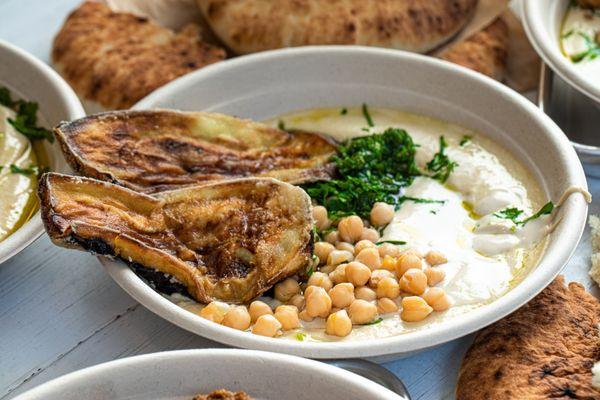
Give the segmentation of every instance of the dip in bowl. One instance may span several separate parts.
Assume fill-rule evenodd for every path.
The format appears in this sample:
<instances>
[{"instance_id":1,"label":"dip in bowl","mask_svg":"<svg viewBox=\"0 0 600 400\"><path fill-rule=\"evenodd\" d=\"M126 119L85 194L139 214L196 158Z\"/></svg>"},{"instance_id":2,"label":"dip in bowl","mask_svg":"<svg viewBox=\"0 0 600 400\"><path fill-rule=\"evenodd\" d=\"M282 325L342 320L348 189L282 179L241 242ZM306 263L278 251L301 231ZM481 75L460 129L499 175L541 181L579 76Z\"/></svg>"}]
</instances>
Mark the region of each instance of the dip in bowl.
<instances>
[{"instance_id":1,"label":"dip in bowl","mask_svg":"<svg viewBox=\"0 0 600 400\"><path fill-rule=\"evenodd\" d=\"M404 355L446 342L484 327L518 308L542 290L558 273L575 249L584 226L587 208L583 195L586 185L582 168L567 139L551 120L518 94L487 78L447 63L400 52L366 48L320 47L275 51L228 61L176 81L142 101L136 108L169 108L217 112L265 121L277 126L281 120L286 129L298 128L318 131L340 139L361 135L379 134L387 128L405 129L421 147L416 148L415 162L421 171L429 169L428 165L444 147L446 156L457 164L446 180L419 175L403 189L405 196L430 200L426 202L403 202L379 238L401 248L414 245L424 254L436 249L446 257L446 262L427 261L429 266L444 269L445 277L439 285L451 297L452 307L442 312L435 312L419 322L398 314L382 315L382 322L354 328L351 334L343 338L323 334L323 326L304 326L302 331L276 338L268 338L222 326L199 316L201 305L185 304L186 299L164 296L153 289L123 262L101 258L112 277L136 299L154 312L188 330L234 346L283 352L316 358L370 357L385 360ZM541 212L549 201L562 205L551 215ZM519 209L512 221L506 208ZM536 216L525 224L514 224Z\"/></svg>"}]
</instances>

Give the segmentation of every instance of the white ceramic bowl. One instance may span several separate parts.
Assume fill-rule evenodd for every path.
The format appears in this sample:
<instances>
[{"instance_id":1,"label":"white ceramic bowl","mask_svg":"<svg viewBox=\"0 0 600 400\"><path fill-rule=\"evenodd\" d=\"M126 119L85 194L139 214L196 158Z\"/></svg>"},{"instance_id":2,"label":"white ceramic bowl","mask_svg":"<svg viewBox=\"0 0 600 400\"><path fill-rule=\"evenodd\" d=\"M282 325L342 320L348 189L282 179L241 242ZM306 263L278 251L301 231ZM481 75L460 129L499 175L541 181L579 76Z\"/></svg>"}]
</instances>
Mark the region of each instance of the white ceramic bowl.
<instances>
[{"instance_id":1,"label":"white ceramic bowl","mask_svg":"<svg viewBox=\"0 0 600 400\"><path fill-rule=\"evenodd\" d=\"M569 59L565 57L560 48L560 32L562 23L571 0L555 0L551 1L529 0L523 0L521 3L524 26L530 40L536 50L547 64L564 80L579 91L600 104L600 85L595 85L580 72Z\"/></svg>"},{"instance_id":2,"label":"white ceramic bowl","mask_svg":"<svg viewBox=\"0 0 600 400\"><path fill-rule=\"evenodd\" d=\"M0 86L8 87L15 97L37 102L43 121L38 121L48 128L53 127L61 121L80 118L86 115L76 95L55 71L41 61L17 47L0 40ZM0 243L0 263L4 262L19 252L41 235L44 231L39 212L5 240ZM49 159L51 169L55 171L66 171L66 164L62 156L58 145L45 142L44 146Z\"/></svg>"},{"instance_id":3,"label":"white ceramic bowl","mask_svg":"<svg viewBox=\"0 0 600 400\"><path fill-rule=\"evenodd\" d=\"M139 109L157 107L214 111L261 120L297 110L319 107L360 106L364 101L373 107L391 107L450 121L473 129L493 139L509 150L530 169L549 198L556 201L569 186L587 187L582 167L568 140L556 125L535 106L519 94L484 76L446 62L404 52L372 48L331 46L288 49L247 56L216 64L177 80L152 94L137 105ZM155 313L183 328L214 340L238 347L275 351L315 358L351 358L364 357L386 360L437 345L465 335L492 323L523 305L551 282L568 260L577 245L585 224L587 205L581 196L573 195L561 209L563 221L550 238L547 250L536 269L514 289L493 303L425 330L365 342L347 341L316 343L267 338L238 331L212 323L175 305L150 288L122 262L101 259L107 271L129 294Z\"/></svg>"},{"instance_id":4,"label":"white ceramic bowl","mask_svg":"<svg viewBox=\"0 0 600 400\"><path fill-rule=\"evenodd\" d=\"M245 391L256 400L276 400L283 399L306 400L322 399L325 392L328 400L366 399L373 400L400 400L404 398L365 378L326 364L297 357L264 352L240 350L209 349L205 350L189 350L159 353L133 357L110 362L72 373L44 384L15 398L15 400L132 400L136 399L171 400L191 400L195 394L206 393L223 388L233 391Z\"/></svg>"}]
</instances>

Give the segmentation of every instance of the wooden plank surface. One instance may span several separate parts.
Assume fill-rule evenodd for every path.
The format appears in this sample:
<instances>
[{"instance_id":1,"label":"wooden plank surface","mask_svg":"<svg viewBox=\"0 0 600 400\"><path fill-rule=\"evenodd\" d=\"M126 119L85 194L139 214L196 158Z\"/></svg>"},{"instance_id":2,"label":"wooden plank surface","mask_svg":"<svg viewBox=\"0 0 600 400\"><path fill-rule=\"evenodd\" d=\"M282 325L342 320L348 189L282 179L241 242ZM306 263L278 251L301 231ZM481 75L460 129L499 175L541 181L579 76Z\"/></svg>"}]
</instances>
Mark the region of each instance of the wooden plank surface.
<instances>
[{"instance_id":1,"label":"wooden plank surface","mask_svg":"<svg viewBox=\"0 0 600 400\"><path fill-rule=\"evenodd\" d=\"M111 280L94 257L87 254L56 248L45 235L16 257L0 267L0 399L12 398L17 394L63 374L106 361L133 355L167 350L221 346L187 332L163 320L136 303ZM0 37L21 47L47 62L52 39L68 13L79 0L0 0ZM407 358L384 365L404 380L414 399L427 400L452 399L458 367L472 337L467 337ZM575 256L565 270L568 279L580 281L591 287L587 272L590 250L587 232ZM591 192L600 198L600 180L590 179ZM595 213L600 212L600 203L594 203L590 210Z\"/></svg>"}]
</instances>

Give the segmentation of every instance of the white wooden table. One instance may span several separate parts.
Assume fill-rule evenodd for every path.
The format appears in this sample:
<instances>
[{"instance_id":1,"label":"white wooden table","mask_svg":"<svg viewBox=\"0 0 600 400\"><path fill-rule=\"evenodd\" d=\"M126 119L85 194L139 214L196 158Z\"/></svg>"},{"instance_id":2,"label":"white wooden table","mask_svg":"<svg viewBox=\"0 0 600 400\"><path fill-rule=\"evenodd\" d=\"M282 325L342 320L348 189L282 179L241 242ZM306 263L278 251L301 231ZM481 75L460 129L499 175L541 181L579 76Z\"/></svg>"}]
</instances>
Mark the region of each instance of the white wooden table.
<instances>
[{"instance_id":1,"label":"white wooden table","mask_svg":"<svg viewBox=\"0 0 600 400\"><path fill-rule=\"evenodd\" d=\"M103 362L133 355L168 350L222 346L183 330L158 317L135 302L109 278L96 258L84 253L61 249L51 244L48 237L44 235L27 249L0 267L0 399L7 399L60 375ZM80 0L0 0L0 37L21 47L48 62L51 40L68 13ZM467 337L408 358L389 363L385 365L403 380L414 399L452 399L458 368L463 355L472 338ZM587 230L577 252L564 271L569 280L578 280L598 294L587 276L590 248ZM590 179L591 193L600 199L600 180ZM600 213L600 201L590 207L592 213Z\"/></svg>"}]
</instances>

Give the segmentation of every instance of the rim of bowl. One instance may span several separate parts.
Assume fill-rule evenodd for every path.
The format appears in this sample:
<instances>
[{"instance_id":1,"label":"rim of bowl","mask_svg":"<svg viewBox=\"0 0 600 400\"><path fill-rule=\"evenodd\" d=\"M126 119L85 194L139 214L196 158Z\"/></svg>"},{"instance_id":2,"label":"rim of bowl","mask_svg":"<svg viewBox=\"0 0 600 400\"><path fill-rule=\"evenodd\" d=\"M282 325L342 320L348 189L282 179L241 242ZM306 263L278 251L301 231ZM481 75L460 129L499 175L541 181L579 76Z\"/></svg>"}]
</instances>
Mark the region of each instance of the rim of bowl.
<instances>
[{"instance_id":1,"label":"rim of bowl","mask_svg":"<svg viewBox=\"0 0 600 400\"><path fill-rule=\"evenodd\" d=\"M581 196L573 196L563 205L564 213L561 225L570 229L561 235L561 242L547 247L535 270L514 288L491 304L483 306L445 322L442 329L426 329L367 341L303 342L277 338L268 338L239 331L210 322L172 303L145 283L123 262L100 257L101 262L116 282L128 293L147 308L172 323L206 338L232 346L271 351L322 359L360 358L396 356L430 348L464 336L491 324L519 308L541 291L555 278L574 252L583 232L587 215L587 204ZM276 62L278 58L295 57L306 57L313 54L345 53L349 56L392 57L400 62L404 60L426 64L444 71L448 74L470 80L475 85L480 85L497 92L498 97L524 109L544 127L545 135L565 157L565 167L570 173L572 185L587 189L587 184L582 166L567 138L557 125L531 102L516 92L491 78L451 63L417 54L386 49L357 46L309 46L264 52L240 57L215 64L180 78L154 92L133 107L137 109L150 108L157 99L168 97L191 82L218 76L220 71L240 67L247 63Z\"/></svg>"},{"instance_id":2,"label":"rim of bowl","mask_svg":"<svg viewBox=\"0 0 600 400\"><path fill-rule=\"evenodd\" d=\"M63 102L68 113L65 117L71 120L83 117L85 113L81 103L71 87L61 78L59 74L48 65L31 54L20 48L3 40L0 40L0 48L4 51L11 53L11 57L18 59L20 63L32 65L41 79L45 79L52 86L59 101ZM39 209L31 218L3 241L0 244L0 265L15 256L43 234L44 229ZM10 81L5 82L10 85ZM43 109L41 112L44 115Z\"/></svg>"},{"instance_id":3,"label":"rim of bowl","mask_svg":"<svg viewBox=\"0 0 600 400\"><path fill-rule=\"evenodd\" d=\"M243 363L244 359L269 363L275 367L284 365L297 370L301 373L312 376L317 375L326 376L330 379L334 378L360 391L365 395L375 396L379 399L387 398L402 400L401 396L378 384L366 378L338 367L321 362L300 357L263 351L235 349L196 349L169 351L133 356L103 363L72 372L44 383L18 396L14 400L30 400L43 399L54 392L60 393L61 388L82 381L87 381L108 371L121 370L125 371L143 368L148 364L152 366L165 361L186 361L190 359L201 366L204 362L214 363L224 359L229 359L233 358Z\"/></svg>"},{"instance_id":4,"label":"rim of bowl","mask_svg":"<svg viewBox=\"0 0 600 400\"><path fill-rule=\"evenodd\" d=\"M542 9L550 10L554 7L562 7L564 2L565 11L570 1L565 0L559 5L552 4L548 5L546 2L525 0L521 2L521 14L523 17L524 27L531 43L546 64L565 81L571 86L594 101L600 104L600 86L591 85L566 57L561 52L559 48L559 32L549 36L545 34L548 30Z\"/></svg>"}]
</instances>

